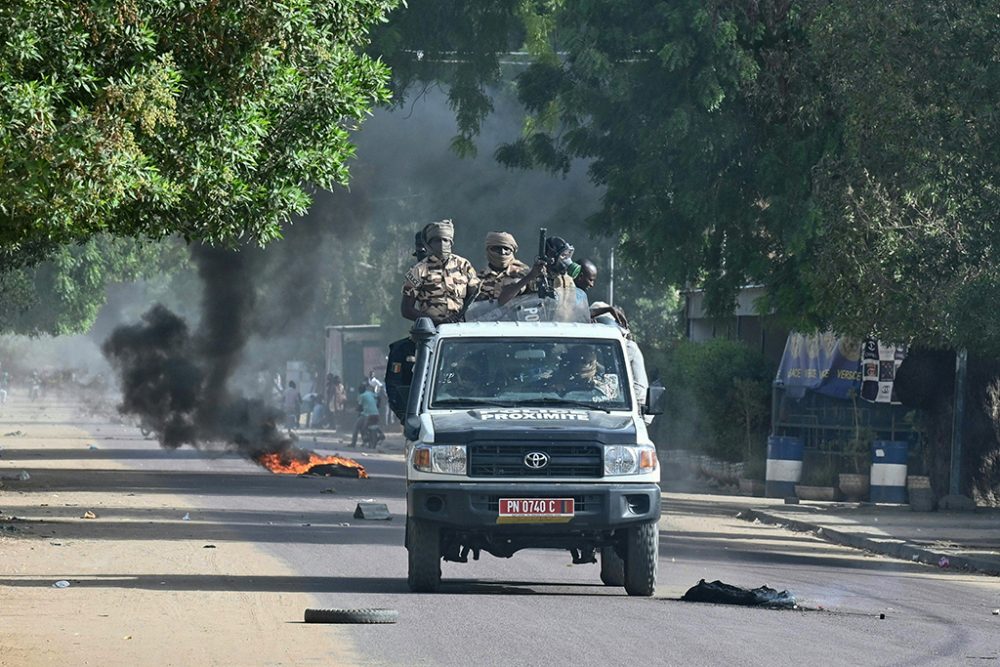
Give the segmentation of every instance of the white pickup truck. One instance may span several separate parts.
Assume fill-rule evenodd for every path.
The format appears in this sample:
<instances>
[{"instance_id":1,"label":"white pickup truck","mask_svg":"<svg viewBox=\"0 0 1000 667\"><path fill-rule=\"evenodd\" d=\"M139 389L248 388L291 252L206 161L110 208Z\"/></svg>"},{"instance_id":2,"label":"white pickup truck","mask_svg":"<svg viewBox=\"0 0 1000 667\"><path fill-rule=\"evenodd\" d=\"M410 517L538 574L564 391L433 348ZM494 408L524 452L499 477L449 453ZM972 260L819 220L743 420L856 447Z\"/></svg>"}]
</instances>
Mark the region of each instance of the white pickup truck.
<instances>
[{"instance_id":1,"label":"white pickup truck","mask_svg":"<svg viewBox=\"0 0 1000 667\"><path fill-rule=\"evenodd\" d=\"M656 584L659 540L660 470L654 445L648 437L643 416L658 404L662 387L650 387L646 396L633 396L633 381L625 340L617 327L598 324L539 322L483 322L435 325L423 317L410 330L416 351L404 418L406 447L408 584L414 592L433 592L441 585L441 561L464 562L485 552L504 559L525 548L570 550L574 563L596 562L600 555L600 577L605 585L623 586L631 596L652 596Z\"/></svg>"}]
</instances>

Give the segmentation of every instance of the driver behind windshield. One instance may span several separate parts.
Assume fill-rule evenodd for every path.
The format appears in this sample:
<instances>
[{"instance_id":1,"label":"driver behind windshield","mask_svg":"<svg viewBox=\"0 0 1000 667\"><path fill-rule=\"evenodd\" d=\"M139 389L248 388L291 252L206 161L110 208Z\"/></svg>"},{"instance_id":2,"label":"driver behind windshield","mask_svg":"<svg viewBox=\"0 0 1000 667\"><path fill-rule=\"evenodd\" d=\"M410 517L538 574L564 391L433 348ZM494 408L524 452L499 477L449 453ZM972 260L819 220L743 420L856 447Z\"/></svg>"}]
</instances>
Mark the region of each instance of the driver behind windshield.
<instances>
[{"instance_id":1,"label":"driver behind windshield","mask_svg":"<svg viewBox=\"0 0 1000 667\"><path fill-rule=\"evenodd\" d=\"M596 352L593 346L587 345L576 345L567 349L561 360L561 371L555 382L555 386L562 395L572 392L588 392L601 400L615 400L617 396L617 377L605 375L598 362Z\"/></svg>"},{"instance_id":2,"label":"driver behind windshield","mask_svg":"<svg viewBox=\"0 0 1000 667\"><path fill-rule=\"evenodd\" d=\"M501 386L501 382L490 357L485 350L478 350L462 356L450 365L449 372L445 376L443 383L445 393L452 398L495 397Z\"/></svg>"}]
</instances>

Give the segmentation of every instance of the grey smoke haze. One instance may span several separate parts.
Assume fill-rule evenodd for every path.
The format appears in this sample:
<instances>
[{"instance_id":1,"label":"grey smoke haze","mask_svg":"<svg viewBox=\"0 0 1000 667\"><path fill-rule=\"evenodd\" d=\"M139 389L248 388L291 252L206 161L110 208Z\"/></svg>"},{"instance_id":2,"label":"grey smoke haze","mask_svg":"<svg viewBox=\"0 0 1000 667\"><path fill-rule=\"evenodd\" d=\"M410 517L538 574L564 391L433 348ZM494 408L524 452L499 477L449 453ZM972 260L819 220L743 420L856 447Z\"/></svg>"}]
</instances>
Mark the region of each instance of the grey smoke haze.
<instances>
[{"instance_id":1,"label":"grey smoke haze","mask_svg":"<svg viewBox=\"0 0 1000 667\"><path fill-rule=\"evenodd\" d=\"M280 410L259 399L246 398L230 391L228 381L238 364L251 329L249 323L254 301L254 291L245 287L251 282L248 261L240 252L194 246L191 254L204 285L199 326L192 334L185 321L160 304L143 314L139 323L117 327L101 348L118 375L122 396L121 412L138 418L143 425L152 429L163 446L173 448L188 444L200 448L223 445L254 461L264 454L277 453L284 462L309 460L309 453L296 447L293 440L277 429L282 417Z\"/></svg>"},{"instance_id":2,"label":"grey smoke haze","mask_svg":"<svg viewBox=\"0 0 1000 667\"><path fill-rule=\"evenodd\" d=\"M188 291L201 291L201 310L190 326L165 308L153 308L139 324L118 328L103 348L119 369L125 411L136 414L157 431L166 447L222 441L244 449L261 437L260 419L280 421L277 411L241 398L262 374L282 373L288 360L307 360L321 368L324 325L384 322L389 340L403 335L408 325L398 316L399 286L411 259L413 232L432 220L450 216L457 224L456 250L478 265L484 264L483 238L488 230L508 230L521 239L521 258L531 260L538 227L545 226L577 245L577 257L594 256L582 221L596 208L599 192L587 181L584 168L577 168L567 178L541 173L506 170L492 158L496 146L517 136L523 112L510 98L496 97L497 112L484 125L477 158L460 159L448 147L457 127L444 91L432 90L401 109L377 112L355 137L358 148L350 189L317 193L310 212L286 228L283 238L264 249L246 248L239 253L199 250L194 254L203 286L194 289L189 279L178 282ZM283 445L276 429L263 436L268 448ZM177 304L194 301L194 293L174 296ZM349 386L359 378L345 378Z\"/></svg>"},{"instance_id":3,"label":"grey smoke haze","mask_svg":"<svg viewBox=\"0 0 1000 667\"><path fill-rule=\"evenodd\" d=\"M381 322L393 332L388 338L403 336L408 324L398 316L399 291L403 274L412 263L412 234L430 221L450 216L456 223L456 250L478 266L485 265L483 239L489 230L509 230L519 239L521 259L532 260L540 226L575 243L578 257L592 256L602 271L596 294L605 285L607 248L598 248L582 221L597 209L600 192L586 179L585 164L577 164L566 178L545 173L506 170L493 159L495 148L518 135L524 111L508 96L497 94L496 111L484 124L475 158L461 159L449 148L457 127L444 90L433 89L394 111L378 110L355 137L358 158L351 163L351 188L317 193L310 212L286 229L284 239L254 253L254 283L259 290L254 329L260 335L250 340L246 360L251 370L281 369L286 359L319 360L323 347L323 326L331 324L363 324ZM360 293L352 281L378 285L379 289ZM348 305L338 312L338 298Z\"/></svg>"}]
</instances>

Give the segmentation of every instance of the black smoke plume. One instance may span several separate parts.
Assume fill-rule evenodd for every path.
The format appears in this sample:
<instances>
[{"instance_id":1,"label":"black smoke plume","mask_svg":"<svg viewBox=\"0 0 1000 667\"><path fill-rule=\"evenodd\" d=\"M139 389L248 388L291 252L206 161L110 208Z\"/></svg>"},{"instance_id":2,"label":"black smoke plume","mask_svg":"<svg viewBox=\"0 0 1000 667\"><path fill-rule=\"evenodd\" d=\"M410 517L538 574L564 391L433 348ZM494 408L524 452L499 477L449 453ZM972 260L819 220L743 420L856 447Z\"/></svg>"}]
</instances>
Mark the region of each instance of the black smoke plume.
<instances>
[{"instance_id":1,"label":"black smoke plume","mask_svg":"<svg viewBox=\"0 0 1000 667\"><path fill-rule=\"evenodd\" d=\"M153 430L164 447L176 448L186 444L199 448L224 446L254 460L266 454L278 454L282 462L309 460L309 453L296 447L293 440L278 428L283 416L281 411L259 399L251 399L232 394L227 383L236 369L250 333L249 321L254 303L253 283L245 256L238 252L195 246L191 254L204 285L200 322L196 331L190 331L186 322L162 305L156 305L143 315L139 323L117 327L102 345L103 353L119 376L123 399L119 412L136 417L142 425Z\"/></svg>"}]
</instances>

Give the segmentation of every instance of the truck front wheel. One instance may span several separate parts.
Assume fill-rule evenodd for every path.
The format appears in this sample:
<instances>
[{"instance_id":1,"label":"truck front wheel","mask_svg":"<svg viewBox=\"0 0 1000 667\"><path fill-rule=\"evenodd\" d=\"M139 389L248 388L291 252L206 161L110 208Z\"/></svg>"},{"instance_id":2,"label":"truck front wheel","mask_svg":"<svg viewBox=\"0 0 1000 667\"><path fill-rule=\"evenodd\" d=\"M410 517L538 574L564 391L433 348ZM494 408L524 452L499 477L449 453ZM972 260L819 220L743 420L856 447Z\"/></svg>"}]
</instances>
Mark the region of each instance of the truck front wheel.
<instances>
[{"instance_id":1,"label":"truck front wheel","mask_svg":"<svg viewBox=\"0 0 1000 667\"><path fill-rule=\"evenodd\" d=\"M600 551L600 576L602 583L608 586L615 586L620 587L624 585L625 578L624 571L624 561L616 552L613 546L602 547Z\"/></svg>"},{"instance_id":2,"label":"truck front wheel","mask_svg":"<svg viewBox=\"0 0 1000 667\"><path fill-rule=\"evenodd\" d=\"M408 584L411 591L425 593L434 592L438 589L441 578L441 567L440 530L436 525L415 519L407 518L407 535L408 563Z\"/></svg>"},{"instance_id":3,"label":"truck front wheel","mask_svg":"<svg viewBox=\"0 0 1000 667\"><path fill-rule=\"evenodd\" d=\"M658 522L637 525L627 531L626 552L624 572L624 587L629 596L652 596L655 590L658 566L659 538Z\"/></svg>"}]
</instances>

